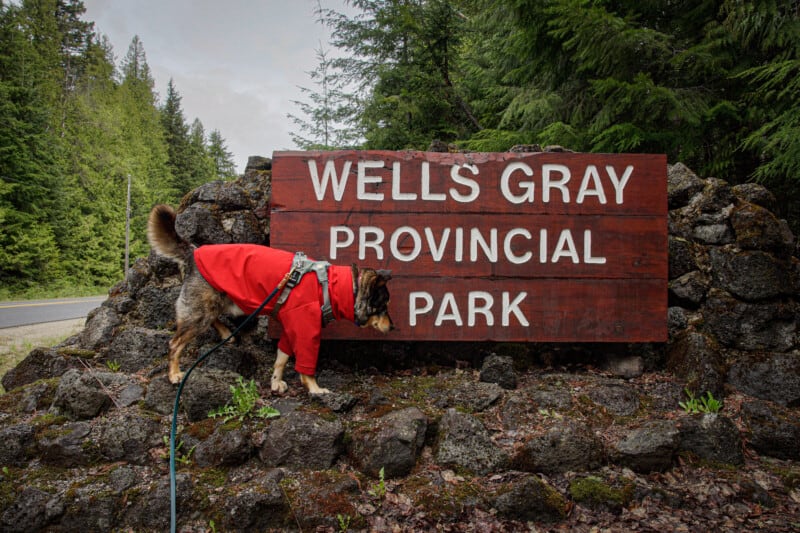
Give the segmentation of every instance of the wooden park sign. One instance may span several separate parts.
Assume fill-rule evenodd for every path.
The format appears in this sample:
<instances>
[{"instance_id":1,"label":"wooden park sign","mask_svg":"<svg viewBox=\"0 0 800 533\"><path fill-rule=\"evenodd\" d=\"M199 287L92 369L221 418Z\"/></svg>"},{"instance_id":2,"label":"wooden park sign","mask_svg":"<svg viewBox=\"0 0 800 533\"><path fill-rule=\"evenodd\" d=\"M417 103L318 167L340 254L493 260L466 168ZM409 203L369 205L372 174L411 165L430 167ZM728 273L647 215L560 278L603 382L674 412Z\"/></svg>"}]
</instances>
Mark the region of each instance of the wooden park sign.
<instances>
[{"instance_id":1,"label":"wooden park sign","mask_svg":"<svg viewBox=\"0 0 800 533\"><path fill-rule=\"evenodd\" d=\"M272 177L271 246L291 251L305 251L311 258L392 270L390 312L397 328L385 338L394 340L635 342L664 341L667 337L667 210L666 159L664 155L556 153L444 153L369 151L274 152ZM323 331L324 338L365 338L351 325L334 323Z\"/></svg>"}]
</instances>

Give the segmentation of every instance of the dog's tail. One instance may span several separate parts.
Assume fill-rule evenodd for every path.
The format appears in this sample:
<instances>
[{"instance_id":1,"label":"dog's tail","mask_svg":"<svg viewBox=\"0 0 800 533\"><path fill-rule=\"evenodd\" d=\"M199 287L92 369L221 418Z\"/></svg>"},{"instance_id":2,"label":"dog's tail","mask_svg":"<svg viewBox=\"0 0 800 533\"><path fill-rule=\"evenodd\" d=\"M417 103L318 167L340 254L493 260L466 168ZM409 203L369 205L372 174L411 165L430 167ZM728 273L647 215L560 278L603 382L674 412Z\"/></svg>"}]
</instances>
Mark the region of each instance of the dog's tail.
<instances>
[{"instance_id":1,"label":"dog's tail","mask_svg":"<svg viewBox=\"0 0 800 533\"><path fill-rule=\"evenodd\" d=\"M148 218L147 232L148 240L151 246L157 254L169 257L179 262L184 263L188 254L191 252L191 245L180 237L175 228L176 213L172 207L164 204L160 204L153 207Z\"/></svg>"}]
</instances>

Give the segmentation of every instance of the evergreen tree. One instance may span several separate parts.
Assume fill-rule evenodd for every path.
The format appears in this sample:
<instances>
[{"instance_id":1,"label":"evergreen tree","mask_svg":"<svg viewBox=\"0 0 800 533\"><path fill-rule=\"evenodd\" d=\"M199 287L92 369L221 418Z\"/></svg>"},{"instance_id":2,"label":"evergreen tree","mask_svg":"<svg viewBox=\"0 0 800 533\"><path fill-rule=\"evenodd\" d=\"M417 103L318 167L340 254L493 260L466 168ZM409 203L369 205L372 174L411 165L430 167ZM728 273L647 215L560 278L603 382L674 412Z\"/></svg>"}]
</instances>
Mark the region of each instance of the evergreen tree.
<instances>
[{"instance_id":1,"label":"evergreen tree","mask_svg":"<svg viewBox=\"0 0 800 533\"><path fill-rule=\"evenodd\" d=\"M209 150L206 144L206 136L203 124L199 119L195 119L192 124L189 134L189 141L192 164L190 165L195 173L194 182L199 185L216 179L216 170L214 162L210 155Z\"/></svg>"},{"instance_id":2,"label":"evergreen tree","mask_svg":"<svg viewBox=\"0 0 800 533\"><path fill-rule=\"evenodd\" d=\"M72 282L80 286L107 286L122 278L125 236L126 178L123 163L128 156L122 128L122 116L112 50L106 38L99 38L91 42L84 57L85 69L77 83L72 97L75 110L73 119L68 121L66 135L71 149L70 172L75 178L75 185L65 200L76 213L68 227L68 234L62 246L65 268Z\"/></svg>"},{"instance_id":3,"label":"evergreen tree","mask_svg":"<svg viewBox=\"0 0 800 533\"><path fill-rule=\"evenodd\" d=\"M131 246L131 256L146 254L147 247L145 231L147 218L150 208L157 202L174 201L178 194L172 186L168 150L160 117L160 113L156 105L157 99L154 89L154 81L151 75L143 45L138 36L134 36L121 67L123 79L120 88L121 131L126 148L116 174L111 177L123 184L129 175L132 179L131 224L133 235Z\"/></svg>"},{"instance_id":4,"label":"evergreen tree","mask_svg":"<svg viewBox=\"0 0 800 533\"><path fill-rule=\"evenodd\" d=\"M237 177L232 154L227 148L224 140L219 130L213 129L209 135L208 146L208 153L213 163L216 175L219 179L234 179Z\"/></svg>"},{"instance_id":5,"label":"evergreen tree","mask_svg":"<svg viewBox=\"0 0 800 533\"><path fill-rule=\"evenodd\" d=\"M324 150L354 148L360 140L360 133L355 126L346 122L357 108L355 96L346 92L335 72L329 53L320 45L315 51L318 64L314 70L307 73L317 87L317 91L299 86L301 93L307 97L309 101L293 100L306 119L291 114L287 115L299 129L299 133L291 133L292 140L300 148L306 150L320 149Z\"/></svg>"},{"instance_id":6,"label":"evergreen tree","mask_svg":"<svg viewBox=\"0 0 800 533\"><path fill-rule=\"evenodd\" d=\"M426 147L432 139L452 140L465 137L482 128L462 93L457 57L461 44L461 33L464 20L453 2L442 0L417 1L385 0L357 0L349 3L363 11L360 16L349 18L332 10L320 10L320 19L332 29L333 45L346 53L332 62L332 66L340 72L341 80L353 87L363 106L351 123L360 125L366 140L365 147L395 149Z\"/></svg>"},{"instance_id":7,"label":"evergreen tree","mask_svg":"<svg viewBox=\"0 0 800 533\"><path fill-rule=\"evenodd\" d=\"M53 73L58 67L58 50L54 18L48 15L54 11L55 1L27 1L19 5L0 5L0 180L0 280L3 286L20 289L56 280L62 274L57 244L50 221L59 192L58 171L59 140L52 135L52 119L59 92L57 78Z\"/></svg>"},{"instance_id":8,"label":"evergreen tree","mask_svg":"<svg viewBox=\"0 0 800 533\"><path fill-rule=\"evenodd\" d=\"M189 135L189 129L186 123L181 106L181 98L171 78L168 84L166 101L161 109L161 122L163 127L168 150L168 164L172 177L172 187L176 192L176 196L181 196L197 185L193 171L193 163Z\"/></svg>"}]
</instances>

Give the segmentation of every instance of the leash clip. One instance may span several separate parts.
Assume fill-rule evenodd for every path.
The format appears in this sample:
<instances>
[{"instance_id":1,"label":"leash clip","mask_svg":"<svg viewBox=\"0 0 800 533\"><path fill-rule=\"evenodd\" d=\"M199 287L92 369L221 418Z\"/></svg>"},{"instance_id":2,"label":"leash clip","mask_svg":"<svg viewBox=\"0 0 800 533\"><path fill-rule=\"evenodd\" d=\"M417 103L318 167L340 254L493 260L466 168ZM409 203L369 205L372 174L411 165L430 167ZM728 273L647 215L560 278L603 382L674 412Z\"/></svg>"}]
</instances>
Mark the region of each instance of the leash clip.
<instances>
[{"instance_id":1,"label":"leash clip","mask_svg":"<svg viewBox=\"0 0 800 533\"><path fill-rule=\"evenodd\" d=\"M286 285L290 289L294 288L300 281L307 271L307 257L304 252L298 251L293 258L292 267L289 274L289 278Z\"/></svg>"}]
</instances>

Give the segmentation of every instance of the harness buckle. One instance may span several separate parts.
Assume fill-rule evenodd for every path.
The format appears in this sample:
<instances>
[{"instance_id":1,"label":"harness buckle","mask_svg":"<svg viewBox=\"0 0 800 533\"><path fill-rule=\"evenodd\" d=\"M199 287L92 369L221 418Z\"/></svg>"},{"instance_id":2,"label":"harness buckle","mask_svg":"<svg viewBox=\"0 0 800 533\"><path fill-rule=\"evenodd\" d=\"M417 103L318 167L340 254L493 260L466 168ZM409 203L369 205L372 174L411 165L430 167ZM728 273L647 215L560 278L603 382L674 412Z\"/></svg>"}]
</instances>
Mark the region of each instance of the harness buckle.
<instances>
[{"instance_id":1,"label":"harness buckle","mask_svg":"<svg viewBox=\"0 0 800 533\"><path fill-rule=\"evenodd\" d=\"M299 269L295 268L290 271L290 276L286 284L289 289L294 288L300 281L305 273Z\"/></svg>"}]
</instances>

